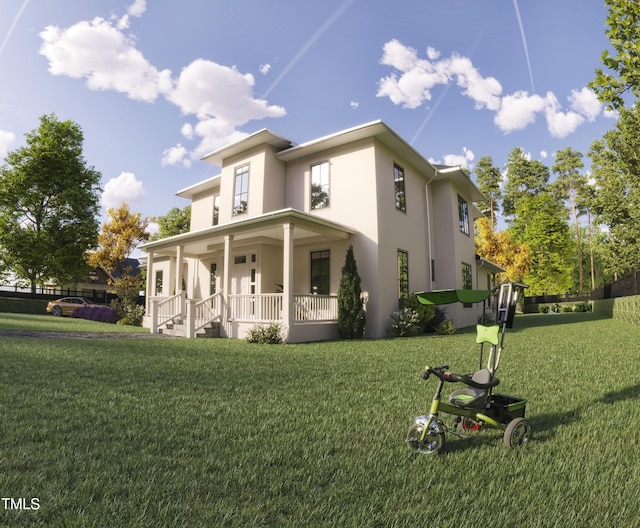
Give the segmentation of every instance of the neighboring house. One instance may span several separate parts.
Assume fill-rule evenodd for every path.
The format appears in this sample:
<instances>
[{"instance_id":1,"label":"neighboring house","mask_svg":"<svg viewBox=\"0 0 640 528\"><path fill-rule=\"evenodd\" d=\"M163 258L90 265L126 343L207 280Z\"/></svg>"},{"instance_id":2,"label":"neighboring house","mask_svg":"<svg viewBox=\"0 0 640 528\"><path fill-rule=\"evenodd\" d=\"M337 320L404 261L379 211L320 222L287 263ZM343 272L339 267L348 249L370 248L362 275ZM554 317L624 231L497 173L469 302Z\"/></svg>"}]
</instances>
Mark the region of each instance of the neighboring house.
<instances>
[{"instance_id":1,"label":"neighboring house","mask_svg":"<svg viewBox=\"0 0 640 528\"><path fill-rule=\"evenodd\" d=\"M265 129L205 156L202 160L222 168L220 174L176 193L192 202L191 232L144 244L141 249L147 253L147 326L155 332L182 322L189 338L213 321L221 336L242 338L248 329L259 323L277 321L285 326L289 343L337 338L337 295L347 248L352 244L366 301L366 338L390 335L390 314L400 308L402 299L417 290L456 288L487 289L499 267L476 257L473 233L473 217L479 214L473 203L484 198L461 168L433 165L382 121L376 121L298 145ZM446 311L457 327L476 324L481 307L447 306Z\"/></svg>"}]
</instances>

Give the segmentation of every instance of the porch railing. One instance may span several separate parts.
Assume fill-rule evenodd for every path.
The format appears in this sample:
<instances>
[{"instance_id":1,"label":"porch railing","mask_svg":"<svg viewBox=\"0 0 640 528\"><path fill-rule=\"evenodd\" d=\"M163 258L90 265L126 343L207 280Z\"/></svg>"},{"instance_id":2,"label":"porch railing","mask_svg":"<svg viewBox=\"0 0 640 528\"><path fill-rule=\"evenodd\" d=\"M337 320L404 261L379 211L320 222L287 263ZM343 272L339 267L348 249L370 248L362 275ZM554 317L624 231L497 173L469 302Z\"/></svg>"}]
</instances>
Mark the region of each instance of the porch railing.
<instances>
[{"instance_id":1,"label":"porch railing","mask_svg":"<svg viewBox=\"0 0 640 528\"><path fill-rule=\"evenodd\" d=\"M186 296L184 292L181 292L173 296L165 298L156 298L152 300L154 304L153 310L155 314L156 329L184 316L185 314L185 304Z\"/></svg>"},{"instance_id":2,"label":"porch railing","mask_svg":"<svg viewBox=\"0 0 640 528\"><path fill-rule=\"evenodd\" d=\"M338 296L332 295L294 294L294 322L305 322L336 321L338 318Z\"/></svg>"},{"instance_id":3,"label":"porch railing","mask_svg":"<svg viewBox=\"0 0 640 528\"><path fill-rule=\"evenodd\" d=\"M197 331L204 327L208 324L217 319L221 318L222 309L221 300L222 297L220 292L219 292L211 296L195 303L194 308L194 316L195 322L194 331Z\"/></svg>"},{"instance_id":4,"label":"porch railing","mask_svg":"<svg viewBox=\"0 0 640 528\"><path fill-rule=\"evenodd\" d=\"M271 293L269 294L235 294L229 295L230 317L235 320L244 321L252 321L261 322L278 321L282 319L283 299L283 294Z\"/></svg>"}]
</instances>

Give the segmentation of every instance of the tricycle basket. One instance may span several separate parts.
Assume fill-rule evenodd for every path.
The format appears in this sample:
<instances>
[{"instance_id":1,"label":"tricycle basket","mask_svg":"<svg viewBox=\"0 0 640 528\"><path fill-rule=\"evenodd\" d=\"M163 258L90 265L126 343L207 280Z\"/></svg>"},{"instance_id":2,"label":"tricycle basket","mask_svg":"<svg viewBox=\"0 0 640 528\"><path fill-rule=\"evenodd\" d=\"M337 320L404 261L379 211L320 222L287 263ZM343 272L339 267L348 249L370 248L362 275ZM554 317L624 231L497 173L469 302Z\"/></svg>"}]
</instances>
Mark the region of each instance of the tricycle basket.
<instances>
[{"instance_id":1,"label":"tricycle basket","mask_svg":"<svg viewBox=\"0 0 640 528\"><path fill-rule=\"evenodd\" d=\"M499 394L491 394L488 400L487 407L487 414L502 423L507 423L517 417L525 417L526 401L525 399Z\"/></svg>"}]
</instances>

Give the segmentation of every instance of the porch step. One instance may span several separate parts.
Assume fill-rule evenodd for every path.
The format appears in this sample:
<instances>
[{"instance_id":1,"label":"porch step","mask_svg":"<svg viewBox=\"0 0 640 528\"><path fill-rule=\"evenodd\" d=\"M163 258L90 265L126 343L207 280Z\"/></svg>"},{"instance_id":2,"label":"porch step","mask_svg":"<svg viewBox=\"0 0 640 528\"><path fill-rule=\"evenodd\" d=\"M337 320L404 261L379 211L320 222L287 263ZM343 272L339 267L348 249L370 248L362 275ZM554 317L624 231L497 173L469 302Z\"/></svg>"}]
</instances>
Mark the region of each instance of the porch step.
<instances>
[{"instance_id":1,"label":"porch step","mask_svg":"<svg viewBox=\"0 0 640 528\"><path fill-rule=\"evenodd\" d=\"M214 321L207 326L199 330L196 334L196 338L216 338L220 337L220 321Z\"/></svg>"}]
</instances>

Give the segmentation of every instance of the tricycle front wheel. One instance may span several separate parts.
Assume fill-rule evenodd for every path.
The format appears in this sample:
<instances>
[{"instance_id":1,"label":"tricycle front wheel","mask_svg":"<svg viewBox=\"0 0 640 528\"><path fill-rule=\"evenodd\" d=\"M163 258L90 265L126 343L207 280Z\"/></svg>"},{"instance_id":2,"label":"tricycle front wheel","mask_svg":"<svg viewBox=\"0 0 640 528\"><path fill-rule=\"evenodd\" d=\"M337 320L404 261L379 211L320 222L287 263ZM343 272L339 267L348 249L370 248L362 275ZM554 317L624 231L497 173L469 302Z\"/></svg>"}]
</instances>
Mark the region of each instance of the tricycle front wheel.
<instances>
[{"instance_id":1,"label":"tricycle front wheel","mask_svg":"<svg viewBox=\"0 0 640 528\"><path fill-rule=\"evenodd\" d=\"M420 454L436 454L444 447L445 443L444 433L442 427L436 421L432 421L429 429L423 437L423 432L426 426L425 422L415 422L409 429L407 437L407 443L410 449Z\"/></svg>"},{"instance_id":2,"label":"tricycle front wheel","mask_svg":"<svg viewBox=\"0 0 640 528\"><path fill-rule=\"evenodd\" d=\"M526 444L533 438L533 433L531 425L529 421L521 417L517 417L510 422L507 426L504 435L504 443L509 449Z\"/></svg>"}]
</instances>

